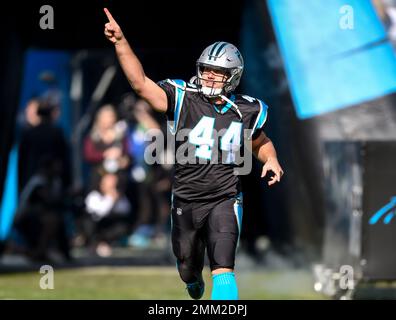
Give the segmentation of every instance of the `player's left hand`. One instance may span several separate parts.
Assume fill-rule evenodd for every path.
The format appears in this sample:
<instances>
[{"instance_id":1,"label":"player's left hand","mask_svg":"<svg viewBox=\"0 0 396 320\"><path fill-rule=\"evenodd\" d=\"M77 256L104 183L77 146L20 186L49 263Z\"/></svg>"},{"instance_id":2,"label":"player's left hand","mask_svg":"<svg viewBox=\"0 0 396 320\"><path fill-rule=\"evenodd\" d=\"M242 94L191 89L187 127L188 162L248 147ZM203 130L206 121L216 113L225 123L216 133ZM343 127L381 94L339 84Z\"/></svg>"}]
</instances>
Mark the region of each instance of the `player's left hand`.
<instances>
[{"instance_id":1,"label":"player's left hand","mask_svg":"<svg viewBox=\"0 0 396 320\"><path fill-rule=\"evenodd\" d=\"M283 176L284 172L279 163L277 159L278 158L269 158L263 167L261 176L262 178L266 176L267 172L272 171L275 175L271 177L269 182L268 183L269 187L270 186L277 182L280 182L281 177Z\"/></svg>"}]
</instances>

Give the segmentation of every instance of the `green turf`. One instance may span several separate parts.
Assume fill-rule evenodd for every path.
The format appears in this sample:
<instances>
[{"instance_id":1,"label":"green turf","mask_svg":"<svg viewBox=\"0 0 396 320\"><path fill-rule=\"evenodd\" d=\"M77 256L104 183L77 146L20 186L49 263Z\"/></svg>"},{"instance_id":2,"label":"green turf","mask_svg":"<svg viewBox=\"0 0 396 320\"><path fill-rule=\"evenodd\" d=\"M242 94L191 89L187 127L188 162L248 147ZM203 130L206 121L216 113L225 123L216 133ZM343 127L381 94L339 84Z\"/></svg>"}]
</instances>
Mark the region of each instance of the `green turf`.
<instances>
[{"instance_id":1,"label":"green turf","mask_svg":"<svg viewBox=\"0 0 396 320\"><path fill-rule=\"evenodd\" d=\"M42 290L39 285L42 274L35 272L0 275L0 299L156 299L189 299L184 285L179 278L175 268L167 267L92 267L54 271L54 290ZM270 272L262 271L248 272L237 272L240 299L323 299L323 296L319 295L313 291L310 274L306 272ZM207 285L203 299L210 299L211 284L209 271L205 270L204 277Z\"/></svg>"}]
</instances>

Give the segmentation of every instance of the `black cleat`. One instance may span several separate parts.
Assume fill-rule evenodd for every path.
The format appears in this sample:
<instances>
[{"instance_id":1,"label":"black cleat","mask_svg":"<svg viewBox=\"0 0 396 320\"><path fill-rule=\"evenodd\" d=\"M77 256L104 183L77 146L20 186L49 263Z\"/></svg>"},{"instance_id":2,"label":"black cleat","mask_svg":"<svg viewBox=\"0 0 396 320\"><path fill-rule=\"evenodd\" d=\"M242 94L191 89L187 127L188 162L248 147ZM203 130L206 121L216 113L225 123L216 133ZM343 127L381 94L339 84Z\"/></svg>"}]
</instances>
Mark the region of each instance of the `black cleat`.
<instances>
[{"instance_id":1,"label":"black cleat","mask_svg":"<svg viewBox=\"0 0 396 320\"><path fill-rule=\"evenodd\" d=\"M189 284L187 284L187 290L189 294L192 299L198 300L203 296L205 288L205 284L202 278L202 276L199 280L193 283Z\"/></svg>"}]
</instances>

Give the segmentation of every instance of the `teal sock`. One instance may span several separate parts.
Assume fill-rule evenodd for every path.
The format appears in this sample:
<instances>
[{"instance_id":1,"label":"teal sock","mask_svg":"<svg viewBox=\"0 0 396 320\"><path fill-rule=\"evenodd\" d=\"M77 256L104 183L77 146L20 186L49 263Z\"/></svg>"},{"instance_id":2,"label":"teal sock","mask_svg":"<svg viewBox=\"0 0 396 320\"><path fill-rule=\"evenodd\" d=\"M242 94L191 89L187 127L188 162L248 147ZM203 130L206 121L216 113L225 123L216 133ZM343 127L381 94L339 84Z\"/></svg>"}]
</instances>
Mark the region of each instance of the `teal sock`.
<instances>
[{"instance_id":1,"label":"teal sock","mask_svg":"<svg viewBox=\"0 0 396 320\"><path fill-rule=\"evenodd\" d=\"M233 272L228 272L224 273L218 274L212 276L213 280L213 286L211 298L213 300L238 300L238 290L236 281L235 276Z\"/></svg>"}]
</instances>

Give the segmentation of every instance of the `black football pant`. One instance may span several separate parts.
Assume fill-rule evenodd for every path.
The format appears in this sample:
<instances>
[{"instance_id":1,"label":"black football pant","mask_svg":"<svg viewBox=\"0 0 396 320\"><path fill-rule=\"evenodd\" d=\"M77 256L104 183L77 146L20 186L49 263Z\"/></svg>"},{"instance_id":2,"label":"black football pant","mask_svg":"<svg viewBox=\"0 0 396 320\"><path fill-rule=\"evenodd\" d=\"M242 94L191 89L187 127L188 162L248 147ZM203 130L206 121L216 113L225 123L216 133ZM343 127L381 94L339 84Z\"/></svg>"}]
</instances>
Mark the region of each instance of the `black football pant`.
<instances>
[{"instance_id":1,"label":"black football pant","mask_svg":"<svg viewBox=\"0 0 396 320\"><path fill-rule=\"evenodd\" d=\"M174 197L172 201L172 241L173 251L177 259L177 266L181 279L186 283L192 283L200 279L204 265L205 249L207 250L211 271L220 268L234 268L236 250L239 238L242 218L242 193L232 198L226 198L210 202L193 202L184 200Z\"/></svg>"}]
</instances>

